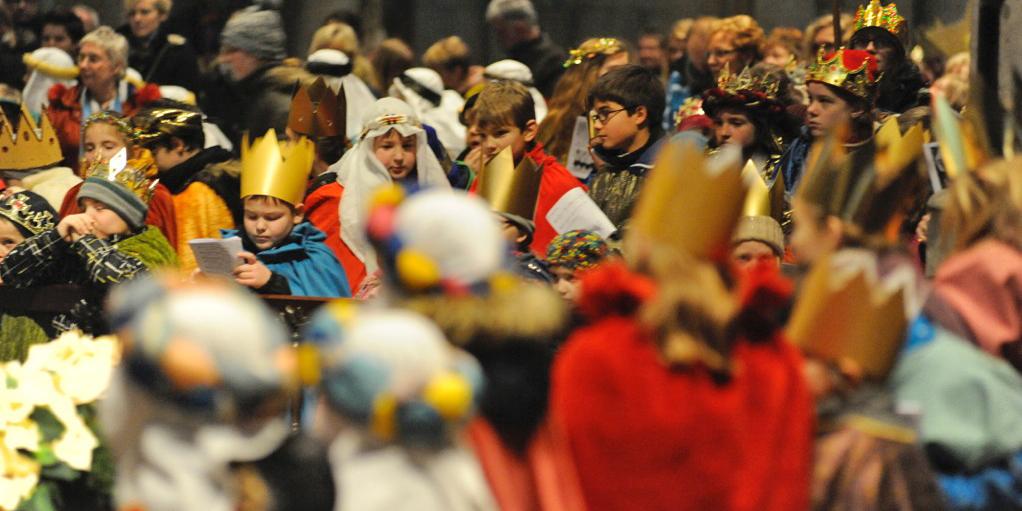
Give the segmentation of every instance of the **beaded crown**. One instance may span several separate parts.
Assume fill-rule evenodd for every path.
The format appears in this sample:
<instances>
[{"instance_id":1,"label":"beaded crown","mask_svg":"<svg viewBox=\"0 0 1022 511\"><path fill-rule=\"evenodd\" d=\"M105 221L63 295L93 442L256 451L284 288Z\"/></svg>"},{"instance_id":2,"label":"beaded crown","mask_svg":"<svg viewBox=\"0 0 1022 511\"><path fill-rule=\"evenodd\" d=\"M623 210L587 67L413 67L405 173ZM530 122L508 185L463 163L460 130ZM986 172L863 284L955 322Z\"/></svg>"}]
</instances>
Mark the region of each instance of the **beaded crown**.
<instances>
[{"instance_id":1,"label":"beaded crown","mask_svg":"<svg viewBox=\"0 0 1022 511\"><path fill-rule=\"evenodd\" d=\"M96 161L89 164L84 173L86 178L100 178L121 185L141 200L144 204L148 205L158 183L157 168L151 153L144 149L138 150L129 160L126 147L122 149L107 163Z\"/></svg>"},{"instance_id":2,"label":"beaded crown","mask_svg":"<svg viewBox=\"0 0 1022 511\"><path fill-rule=\"evenodd\" d=\"M867 6L858 6L854 22L854 32L864 28L874 27L881 28L896 36L901 36L906 27L906 21L904 17L898 14L897 5L892 3L884 7L879 0L871 0Z\"/></svg>"},{"instance_id":3,"label":"beaded crown","mask_svg":"<svg viewBox=\"0 0 1022 511\"><path fill-rule=\"evenodd\" d=\"M820 82L840 88L866 101L871 101L875 92L875 87L878 80L876 59L866 51L841 48L837 51L826 55L822 50L818 53L816 61L807 68L805 79L807 83L813 81Z\"/></svg>"}]
</instances>

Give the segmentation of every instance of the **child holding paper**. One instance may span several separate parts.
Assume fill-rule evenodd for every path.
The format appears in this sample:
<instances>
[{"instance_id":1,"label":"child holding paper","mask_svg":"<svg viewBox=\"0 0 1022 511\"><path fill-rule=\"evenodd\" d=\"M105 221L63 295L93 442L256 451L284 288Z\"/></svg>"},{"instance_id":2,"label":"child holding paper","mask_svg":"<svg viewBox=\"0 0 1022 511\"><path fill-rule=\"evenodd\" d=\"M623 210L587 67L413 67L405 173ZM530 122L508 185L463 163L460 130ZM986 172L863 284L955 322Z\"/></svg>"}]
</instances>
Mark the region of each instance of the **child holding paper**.
<instances>
[{"instance_id":1,"label":"child holding paper","mask_svg":"<svg viewBox=\"0 0 1022 511\"><path fill-rule=\"evenodd\" d=\"M242 261L233 271L235 281L262 294L331 297L350 297L351 291L343 269L335 256L325 243L325 235L310 223L303 223L304 209L302 202L306 181L314 156L314 145L307 139L291 142L278 143L275 132L271 130L243 151L241 185L244 230L226 229L221 231L223 238L241 237L244 250L239 255Z\"/></svg>"},{"instance_id":2,"label":"child holding paper","mask_svg":"<svg viewBox=\"0 0 1022 511\"><path fill-rule=\"evenodd\" d=\"M538 127L535 117L535 105L529 90L517 82L501 81L488 84L479 95L468 116L472 130L480 133L483 158L490 160L506 147L511 146L513 161L516 167L527 157L533 160L542 173L541 182L534 215L535 229L530 247L536 254L544 254L550 241L558 234L547 218L547 214L569 191L578 188L584 191L584 186L553 157L547 154L536 138Z\"/></svg>"},{"instance_id":3,"label":"child holding paper","mask_svg":"<svg viewBox=\"0 0 1022 511\"><path fill-rule=\"evenodd\" d=\"M82 284L86 289L86 293L98 298L76 308L61 321L61 330L77 327L92 334L106 328L96 320L103 317L99 307L109 286L127 281L156 268L177 266L176 253L158 228L144 224L155 184L155 166L147 151L140 158L128 160L124 149L108 163L93 163L85 172L86 178L78 194L78 207L85 212L64 217L55 227L42 231L18 244L0 261L0 279L7 285L24 288L39 285L69 283Z\"/></svg>"}]
</instances>

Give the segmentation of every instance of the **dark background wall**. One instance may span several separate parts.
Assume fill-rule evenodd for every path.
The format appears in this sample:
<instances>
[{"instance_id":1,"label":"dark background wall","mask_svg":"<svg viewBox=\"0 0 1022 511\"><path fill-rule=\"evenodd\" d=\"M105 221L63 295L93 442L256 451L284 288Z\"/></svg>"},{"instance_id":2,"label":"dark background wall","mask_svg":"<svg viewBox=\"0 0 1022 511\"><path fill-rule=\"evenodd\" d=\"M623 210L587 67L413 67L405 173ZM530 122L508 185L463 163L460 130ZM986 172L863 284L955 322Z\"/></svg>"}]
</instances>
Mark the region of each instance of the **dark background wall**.
<instances>
[{"instance_id":1,"label":"dark background wall","mask_svg":"<svg viewBox=\"0 0 1022 511\"><path fill-rule=\"evenodd\" d=\"M666 32L675 19L704 15L723 16L742 13L752 15L768 30L777 26L793 26L801 28L817 16L831 11L832 0L661 0L630 1L626 0L533 0L539 14L542 28L560 45L568 49L588 37L610 35L631 39L646 26ZM502 57L483 19L488 0L283 0L281 6L289 36L289 50L292 55L304 56L312 33L329 13L341 9L366 13L365 34L370 46L386 34L404 38L419 54L439 38L454 34L461 36L473 49L477 59L483 64ZM905 0L896 3L913 28L930 25L938 19L948 24L962 18L967 0ZM91 5L101 12L104 23L116 25L122 22L123 0L87 0L82 2ZM224 3L224 0L177 0L182 5L208 5ZM860 2L856 0L839 0L844 11L852 13ZM76 2L72 0L52 0L54 4L68 5Z\"/></svg>"}]
</instances>

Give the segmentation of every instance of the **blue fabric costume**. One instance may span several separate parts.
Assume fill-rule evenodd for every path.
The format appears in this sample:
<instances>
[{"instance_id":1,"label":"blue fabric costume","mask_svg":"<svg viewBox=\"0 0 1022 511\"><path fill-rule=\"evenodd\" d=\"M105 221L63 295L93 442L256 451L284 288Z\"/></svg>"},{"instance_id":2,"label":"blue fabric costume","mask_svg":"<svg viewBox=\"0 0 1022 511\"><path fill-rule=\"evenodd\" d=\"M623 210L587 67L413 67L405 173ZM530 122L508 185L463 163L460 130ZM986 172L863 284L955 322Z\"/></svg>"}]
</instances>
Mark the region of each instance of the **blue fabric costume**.
<instances>
[{"instance_id":1,"label":"blue fabric costume","mask_svg":"<svg viewBox=\"0 0 1022 511\"><path fill-rule=\"evenodd\" d=\"M264 264L274 273L282 275L287 279L292 296L351 297L351 291L344 272L335 255L324 242L326 238L324 233L309 223L303 222L293 228L290 234L279 244L266 250L258 251L252 250L252 245L247 236L242 236L246 250L251 250L260 262ZM223 238L237 237L241 235L241 231L236 229L225 229L220 231Z\"/></svg>"}]
</instances>

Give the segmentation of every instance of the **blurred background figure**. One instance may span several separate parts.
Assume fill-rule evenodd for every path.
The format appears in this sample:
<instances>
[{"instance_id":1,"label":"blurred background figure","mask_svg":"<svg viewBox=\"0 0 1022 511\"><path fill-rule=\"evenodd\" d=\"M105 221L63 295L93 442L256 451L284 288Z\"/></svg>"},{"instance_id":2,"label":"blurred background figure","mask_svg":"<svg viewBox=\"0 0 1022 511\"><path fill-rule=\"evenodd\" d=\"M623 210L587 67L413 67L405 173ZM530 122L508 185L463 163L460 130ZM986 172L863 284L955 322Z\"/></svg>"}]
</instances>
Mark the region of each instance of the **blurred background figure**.
<instances>
[{"instance_id":1,"label":"blurred background figure","mask_svg":"<svg viewBox=\"0 0 1022 511\"><path fill-rule=\"evenodd\" d=\"M486 20L494 30L498 42L509 58L521 62L531 69L536 86L546 98L554 94L554 87L564 70L561 64L565 57L565 52L558 46L541 30L535 8L530 0L491 0L486 9Z\"/></svg>"},{"instance_id":2,"label":"blurred background figure","mask_svg":"<svg viewBox=\"0 0 1022 511\"><path fill-rule=\"evenodd\" d=\"M129 65L140 73L144 81L161 85L178 85L192 91L197 90L199 79L198 57L191 43L183 35L167 32L166 23L172 7L172 0L125 0L125 17L128 22L117 30L127 38L130 48Z\"/></svg>"}]
</instances>

